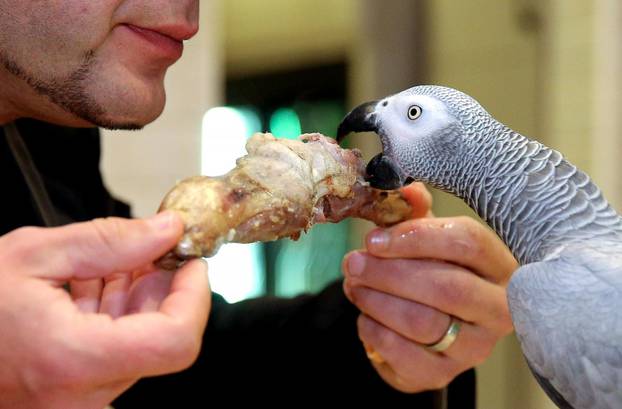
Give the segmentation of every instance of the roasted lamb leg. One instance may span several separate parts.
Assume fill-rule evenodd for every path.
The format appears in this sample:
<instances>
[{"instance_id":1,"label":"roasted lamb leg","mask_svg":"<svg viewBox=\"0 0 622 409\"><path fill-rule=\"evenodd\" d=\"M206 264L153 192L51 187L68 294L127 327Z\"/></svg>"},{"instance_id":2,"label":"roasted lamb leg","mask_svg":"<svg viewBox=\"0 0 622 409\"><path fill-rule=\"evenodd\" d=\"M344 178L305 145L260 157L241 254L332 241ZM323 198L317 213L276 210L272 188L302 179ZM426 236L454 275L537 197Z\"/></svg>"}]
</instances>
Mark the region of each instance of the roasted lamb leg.
<instances>
[{"instance_id":1,"label":"roasted lamb leg","mask_svg":"<svg viewBox=\"0 0 622 409\"><path fill-rule=\"evenodd\" d=\"M365 180L365 167L358 150L343 149L332 139L317 133L302 135L298 140L278 139L270 134L257 133L249 139L246 145L247 155L237 160L237 167L221 177L196 176L180 182L164 198L159 211L174 210L180 214L185 225L184 235L174 250L160 261L161 267L172 268L183 259L214 256L221 244L229 242L248 243L258 241L270 241L285 237L296 239L315 223L337 222L347 217L356 217L369 220L380 226L388 226L410 218L413 209L399 191L384 191L372 188Z\"/></svg>"}]
</instances>

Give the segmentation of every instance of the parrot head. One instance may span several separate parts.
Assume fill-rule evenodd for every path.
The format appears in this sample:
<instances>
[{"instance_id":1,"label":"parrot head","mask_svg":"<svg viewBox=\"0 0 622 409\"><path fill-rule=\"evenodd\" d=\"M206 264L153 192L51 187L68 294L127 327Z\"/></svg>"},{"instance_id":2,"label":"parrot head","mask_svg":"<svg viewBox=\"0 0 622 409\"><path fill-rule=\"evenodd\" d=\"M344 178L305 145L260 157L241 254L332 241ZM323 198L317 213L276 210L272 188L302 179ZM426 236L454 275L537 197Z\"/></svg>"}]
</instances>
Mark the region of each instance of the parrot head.
<instances>
[{"instance_id":1,"label":"parrot head","mask_svg":"<svg viewBox=\"0 0 622 409\"><path fill-rule=\"evenodd\" d=\"M352 132L376 132L381 139L383 152L372 159L367 166L368 180L372 186L383 189L396 189L414 180L425 182L442 189L451 191L462 169L469 168L468 162L482 135L498 124L473 98L459 91L450 88L438 86L417 86L394 95L375 101L365 103L357 107L347 114L339 126L336 139L341 142L345 136Z\"/></svg>"}]
</instances>

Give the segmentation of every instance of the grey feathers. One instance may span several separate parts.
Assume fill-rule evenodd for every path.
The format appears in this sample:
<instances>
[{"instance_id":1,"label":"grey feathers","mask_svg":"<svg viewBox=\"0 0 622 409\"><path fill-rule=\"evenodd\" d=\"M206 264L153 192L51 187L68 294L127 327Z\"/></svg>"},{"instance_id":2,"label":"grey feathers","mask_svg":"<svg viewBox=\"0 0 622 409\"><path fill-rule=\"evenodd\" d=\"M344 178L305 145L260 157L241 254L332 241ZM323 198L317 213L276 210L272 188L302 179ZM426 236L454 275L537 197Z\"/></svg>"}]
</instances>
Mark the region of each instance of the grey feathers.
<instances>
[{"instance_id":1,"label":"grey feathers","mask_svg":"<svg viewBox=\"0 0 622 409\"><path fill-rule=\"evenodd\" d=\"M516 271L508 288L508 298L516 331L531 368L575 408L599 408L608 409L619 408L622 401L622 345L619 341L622 337L622 327L619 312L622 307L622 263L609 263L610 258L616 258L622 249L616 241L594 246L589 243L577 244L564 247L557 255L546 261L525 265Z\"/></svg>"},{"instance_id":2,"label":"grey feathers","mask_svg":"<svg viewBox=\"0 0 622 409\"><path fill-rule=\"evenodd\" d=\"M365 117L365 124L354 124L351 116L347 123L351 128L376 130L381 139L384 153L397 167L402 176L425 182L459 196L485 220L508 246L522 265L510 281L508 296L514 324L525 355L540 384L560 407L589 408L622 408L622 223L619 215L609 205L598 188L586 174L564 159L561 153L523 136L497 121L472 98L461 92L446 87L418 86L384 99ZM421 114L417 119L406 114L414 104L420 108Z\"/></svg>"}]
</instances>

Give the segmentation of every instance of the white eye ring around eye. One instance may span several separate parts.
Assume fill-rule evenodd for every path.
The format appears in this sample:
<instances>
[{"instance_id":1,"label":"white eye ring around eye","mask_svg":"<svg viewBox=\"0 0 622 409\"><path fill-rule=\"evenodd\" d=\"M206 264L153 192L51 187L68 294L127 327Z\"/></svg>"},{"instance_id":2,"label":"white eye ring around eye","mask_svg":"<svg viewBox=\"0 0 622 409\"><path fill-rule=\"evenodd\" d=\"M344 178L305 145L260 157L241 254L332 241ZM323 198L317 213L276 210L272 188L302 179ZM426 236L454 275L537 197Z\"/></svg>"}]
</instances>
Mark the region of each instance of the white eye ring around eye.
<instances>
[{"instance_id":1,"label":"white eye ring around eye","mask_svg":"<svg viewBox=\"0 0 622 409\"><path fill-rule=\"evenodd\" d=\"M408 117L410 120L414 120L418 119L421 115L422 113L422 108L417 105L413 105L409 107L408 112Z\"/></svg>"}]
</instances>

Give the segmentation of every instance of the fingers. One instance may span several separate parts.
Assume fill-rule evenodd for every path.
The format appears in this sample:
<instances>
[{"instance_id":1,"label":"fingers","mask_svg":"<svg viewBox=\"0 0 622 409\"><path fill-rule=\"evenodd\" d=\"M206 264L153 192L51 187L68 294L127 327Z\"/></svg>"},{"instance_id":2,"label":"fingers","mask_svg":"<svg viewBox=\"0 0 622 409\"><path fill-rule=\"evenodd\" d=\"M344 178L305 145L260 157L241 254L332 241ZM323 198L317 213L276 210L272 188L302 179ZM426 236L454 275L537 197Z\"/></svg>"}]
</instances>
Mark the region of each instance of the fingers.
<instances>
[{"instance_id":1,"label":"fingers","mask_svg":"<svg viewBox=\"0 0 622 409\"><path fill-rule=\"evenodd\" d=\"M466 217L440 219L418 219L406 221L389 229L376 229L367 238L367 251L352 252L344 258L344 290L347 296L362 312L359 322L359 335L368 350L368 356L383 379L398 389L408 392L442 388L461 372L482 362L491 352L498 339L512 331L512 326L504 287L517 265L511 253L496 235L482 225ZM436 343L447 334L452 316L462 321L456 338L447 349L440 353L432 351L425 346Z\"/></svg>"},{"instance_id":2,"label":"fingers","mask_svg":"<svg viewBox=\"0 0 622 409\"><path fill-rule=\"evenodd\" d=\"M103 283L102 279L96 278L94 279L79 281L81 280L71 280L70 287L71 296L78 308L85 313L94 313L98 312L100 305L100 300L103 288Z\"/></svg>"},{"instance_id":3,"label":"fingers","mask_svg":"<svg viewBox=\"0 0 622 409\"><path fill-rule=\"evenodd\" d=\"M177 356L180 363L180 369L189 366L196 358L199 352L202 339L211 306L211 292L208 280L207 265L203 260L193 260L182 267L175 275L171 284L170 294L163 300L159 311L170 319L174 323L172 331L169 335L173 338L183 339L181 345L172 349L171 355Z\"/></svg>"},{"instance_id":4,"label":"fingers","mask_svg":"<svg viewBox=\"0 0 622 409\"><path fill-rule=\"evenodd\" d=\"M347 285L351 288L365 287L386 294L390 294L400 298L430 307L435 310L437 315L453 315L463 320L481 325L500 335L505 335L511 331L510 315L505 292L503 288L479 277L459 266L444 262L428 260L392 259L381 259L364 252L352 252L345 257L343 266ZM423 317L421 311L413 305L400 305L404 312L397 308L393 312L385 311L386 315L412 314L421 319L434 321L434 317ZM353 297L358 303L367 301L367 297ZM448 321L447 317L437 325L446 328ZM440 331L430 331L435 335ZM423 343L428 340L418 340ZM434 313L425 312L429 315Z\"/></svg>"},{"instance_id":5,"label":"fingers","mask_svg":"<svg viewBox=\"0 0 622 409\"><path fill-rule=\"evenodd\" d=\"M512 273L517 267L517 263L511 253L498 237L483 225L468 217L458 217L454 218L437 218L415 219L401 223L388 229L376 229L367 236L367 248L372 255L383 258L425 258L443 260L464 266L490 281L497 283L507 283Z\"/></svg>"},{"instance_id":6,"label":"fingers","mask_svg":"<svg viewBox=\"0 0 622 409\"><path fill-rule=\"evenodd\" d=\"M385 380L395 387L405 392L415 392L430 389L438 389L444 387L459 373L466 369L463 365L446 356L432 352L389 329L372 319L362 314L357 322L359 336L362 342L376 353L381 359L372 360L372 364L376 367Z\"/></svg>"},{"instance_id":7,"label":"fingers","mask_svg":"<svg viewBox=\"0 0 622 409\"><path fill-rule=\"evenodd\" d=\"M128 273L117 273L109 275L105 279L105 286L102 293L102 297L99 312L102 313L107 314L113 318L117 318L126 314L129 290L132 282L131 275Z\"/></svg>"},{"instance_id":8,"label":"fingers","mask_svg":"<svg viewBox=\"0 0 622 409\"><path fill-rule=\"evenodd\" d=\"M384 293L362 287L355 287L350 289L351 299L364 314L388 329L395 332L404 338L419 345L430 345L436 343L445 336L450 324L450 317L433 308ZM481 363L489 355L497 337L485 328L462 321L457 339L442 353L468 366Z\"/></svg>"},{"instance_id":9,"label":"fingers","mask_svg":"<svg viewBox=\"0 0 622 409\"><path fill-rule=\"evenodd\" d=\"M34 228L23 228L2 237L10 250L3 255L12 261L13 267L30 275L57 280L66 280L72 278L82 280L105 276L110 274L131 271L158 258L175 245L183 231L183 225L178 215L172 212L165 212L145 220L129 220L117 218L102 219L50 229Z\"/></svg>"},{"instance_id":10,"label":"fingers","mask_svg":"<svg viewBox=\"0 0 622 409\"><path fill-rule=\"evenodd\" d=\"M180 320L190 328L197 328L197 335L202 336L203 331L207 321L207 317L211 303L211 292L208 280L207 267L207 263L201 259L197 259L190 262L185 265L176 273L171 285L170 295L163 301L161 306L160 311L174 319Z\"/></svg>"},{"instance_id":11,"label":"fingers","mask_svg":"<svg viewBox=\"0 0 622 409\"><path fill-rule=\"evenodd\" d=\"M430 212L432 204L432 196L423 183L417 182L408 185L402 188L401 191L404 196L413 208L413 218L418 218L427 216Z\"/></svg>"},{"instance_id":12,"label":"fingers","mask_svg":"<svg viewBox=\"0 0 622 409\"><path fill-rule=\"evenodd\" d=\"M142 274L134 280L131 286L130 293L126 313L129 314L142 312L157 311L159 310L162 302L168 295L171 288L171 284L175 273L168 271L153 269L150 273Z\"/></svg>"},{"instance_id":13,"label":"fingers","mask_svg":"<svg viewBox=\"0 0 622 409\"><path fill-rule=\"evenodd\" d=\"M98 325L90 328L91 339L100 345L101 349L107 351L107 356L117 356L127 360L127 364L113 368L118 372L118 376L152 376L181 370L191 365L198 355L211 304L211 294L208 281L205 262L199 260L195 260L186 264L175 274L171 284L170 293L162 302L158 312L127 315L108 322L106 326Z\"/></svg>"}]
</instances>

